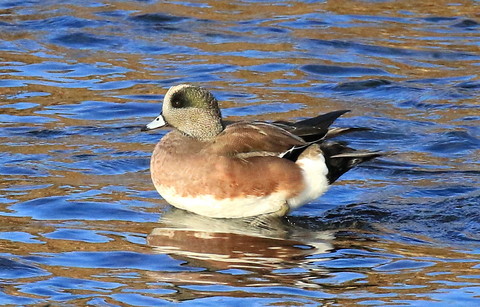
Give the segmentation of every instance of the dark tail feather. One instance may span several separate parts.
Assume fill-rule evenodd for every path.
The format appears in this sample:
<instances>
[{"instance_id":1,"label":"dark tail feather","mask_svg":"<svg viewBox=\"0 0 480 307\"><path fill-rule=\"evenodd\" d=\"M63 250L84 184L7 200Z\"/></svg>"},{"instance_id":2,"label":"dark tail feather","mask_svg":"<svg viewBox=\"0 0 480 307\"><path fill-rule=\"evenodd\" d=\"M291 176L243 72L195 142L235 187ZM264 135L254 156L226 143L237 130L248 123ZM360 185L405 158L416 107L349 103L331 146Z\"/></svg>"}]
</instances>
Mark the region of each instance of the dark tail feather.
<instances>
[{"instance_id":1,"label":"dark tail feather","mask_svg":"<svg viewBox=\"0 0 480 307\"><path fill-rule=\"evenodd\" d=\"M310 142L318 141L328 134L330 125L340 116L344 114L350 110L340 110L331 112L312 118L307 119L294 123L282 121L279 121L272 123L283 128L295 135L296 135L304 139L305 141Z\"/></svg>"},{"instance_id":2,"label":"dark tail feather","mask_svg":"<svg viewBox=\"0 0 480 307\"><path fill-rule=\"evenodd\" d=\"M371 129L372 128L358 127L350 127L346 128L333 128L329 129L326 135L325 134L325 139L329 139L332 138L345 134L358 131L370 131Z\"/></svg>"},{"instance_id":3,"label":"dark tail feather","mask_svg":"<svg viewBox=\"0 0 480 307\"><path fill-rule=\"evenodd\" d=\"M295 162L301 154L313 143L317 143L324 154L326 164L329 171L327 175L330 185L342 175L352 168L359 164L380 156L385 154L378 152L358 151L347 146L345 143L332 141L324 141L337 136L357 131L367 131L372 129L360 127L352 128L353 127L344 128L330 128L330 125L339 117L350 110L341 110L331 112L312 118L293 123L281 121L272 123L305 140L309 144L293 148L282 156Z\"/></svg>"},{"instance_id":4,"label":"dark tail feather","mask_svg":"<svg viewBox=\"0 0 480 307\"><path fill-rule=\"evenodd\" d=\"M329 126L339 117L344 114L348 112L350 112L350 110L338 110L321 115L294 123L294 126L299 127L309 127L311 126L316 127L322 129L328 129Z\"/></svg>"},{"instance_id":5,"label":"dark tail feather","mask_svg":"<svg viewBox=\"0 0 480 307\"><path fill-rule=\"evenodd\" d=\"M320 145L320 147L324 154L326 163L329 170L327 177L331 185L334 182L342 175L352 168L359 164L384 155L383 153L379 152L358 151L349 147L342 143L338 142L327 142Z\"/></svg>"}]
</instances>

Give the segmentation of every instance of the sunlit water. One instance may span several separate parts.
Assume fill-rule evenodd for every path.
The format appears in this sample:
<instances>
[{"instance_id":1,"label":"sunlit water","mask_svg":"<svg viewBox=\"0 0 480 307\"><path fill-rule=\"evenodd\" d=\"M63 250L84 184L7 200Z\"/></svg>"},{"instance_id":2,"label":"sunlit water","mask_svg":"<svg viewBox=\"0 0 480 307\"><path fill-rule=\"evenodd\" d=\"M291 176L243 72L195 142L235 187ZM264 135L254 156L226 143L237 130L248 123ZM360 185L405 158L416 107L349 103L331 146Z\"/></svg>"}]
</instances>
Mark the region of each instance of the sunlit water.
<instances>
[{"instance_id":1,"label":"sunlit water","mask_svg":"<svg viewBox=\"0 0 480 307\"><path fill-rule=\"evenodd\" d=\"M184 304L195 306L321 306L479 306L480 294L480 1L464 1L106 1L6 0L0 2L0 305L59 305L154 306ZM184 81L201 85L215 92L228 119L290 120L339 109L352 109L336 125L370 127L374 130L343 137L354 147L395 153L364 165L346 174L324 197L292 213L287 221L279 221L269 229L257 228L234 221L211 220L171 209L157 194L150 181L148 163L153 146L166 131L140 134L139 127L158 115L166 88Z\"/></svg>"}]
</instances>

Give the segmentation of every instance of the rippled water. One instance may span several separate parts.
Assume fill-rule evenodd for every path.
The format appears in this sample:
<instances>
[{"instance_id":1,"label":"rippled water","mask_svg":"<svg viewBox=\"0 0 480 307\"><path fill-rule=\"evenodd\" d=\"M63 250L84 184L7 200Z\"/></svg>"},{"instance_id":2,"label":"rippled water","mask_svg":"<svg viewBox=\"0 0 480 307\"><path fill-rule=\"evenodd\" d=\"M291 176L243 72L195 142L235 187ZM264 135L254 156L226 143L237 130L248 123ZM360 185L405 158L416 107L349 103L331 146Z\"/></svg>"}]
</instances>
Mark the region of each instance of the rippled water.
<instances>
[{"instance_id":1,"label":"rippled water","mask_svg":"<svg viewBox=\"0 0 480 307\"><path fill-rule=\"evenodd\" d=\"M478 306L480 299L480 1L189 1L66 1L0 1L0 283L0 305L52 304L56 305L155 306L162 305L289 306ZM350 171L322 198L294 212L289 219L262 230L234 221L212 220L171 209L156 193L149 179L148 160L154 145L164 133L140 133L138 128L158 114L166 88L185 81L202 85L214 91L229 119L284 120L302 118L337 109L353 110L337 122L339 126L370 126L373 130L343 137L355 147L396 153Z\"/></svg>"}]
</instances>

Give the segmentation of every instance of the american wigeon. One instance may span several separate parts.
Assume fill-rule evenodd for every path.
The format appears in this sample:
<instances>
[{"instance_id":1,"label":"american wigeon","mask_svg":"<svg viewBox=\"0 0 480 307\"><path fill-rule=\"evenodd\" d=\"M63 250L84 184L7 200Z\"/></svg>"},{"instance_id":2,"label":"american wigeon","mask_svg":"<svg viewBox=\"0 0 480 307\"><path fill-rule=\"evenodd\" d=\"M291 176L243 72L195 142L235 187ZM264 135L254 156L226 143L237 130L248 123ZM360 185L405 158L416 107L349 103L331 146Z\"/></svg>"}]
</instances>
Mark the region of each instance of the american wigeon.
<instances>
[{"instance_id":1,"label":"american wigeon","mask_svg":"<svg viewBox=\"0 0 480 307\"><path fill-rule=\"evenodd\" d=\"M162 112L157 118L147 125L141 130L150 130L170 125L174 129L165 135L156 146L153 152L150 166L152 179L156 189L167 202L176 207L206 216L220 218L240 218L269 214L281 216L321 196L338 177L360 163L382 155L377 152L356 151L339 142L328 141L331 137L359 129L353 128L328 128L336 119L347 111L336 111L294 123L286 122L238 122L227 125L222 119L217 100L210 92L203 88L187 84L170 87L164 98Z\"/></svg>"}]
</instances>

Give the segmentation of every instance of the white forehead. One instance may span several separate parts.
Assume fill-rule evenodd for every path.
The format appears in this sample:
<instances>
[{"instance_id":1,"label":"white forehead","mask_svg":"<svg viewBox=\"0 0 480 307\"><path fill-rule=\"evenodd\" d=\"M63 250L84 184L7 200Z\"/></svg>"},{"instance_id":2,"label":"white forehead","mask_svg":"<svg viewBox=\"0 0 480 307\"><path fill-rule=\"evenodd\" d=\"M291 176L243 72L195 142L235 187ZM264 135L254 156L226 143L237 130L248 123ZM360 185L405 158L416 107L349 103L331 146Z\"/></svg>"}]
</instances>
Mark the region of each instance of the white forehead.
<instances>
[{"instance_id":1,"label":"white forehead","mask_svg":"<svg viewBox=\"0 0 480 307\"><path fill-rule=\"evenodd\" d=\"M177 85L170 87L166 94L165 93L164 99L164 103L171 101L171 99L172 95L186 87L190 87L193 85L187 84L179 84L181 85Z\"/></svg>"}]
</instances>

